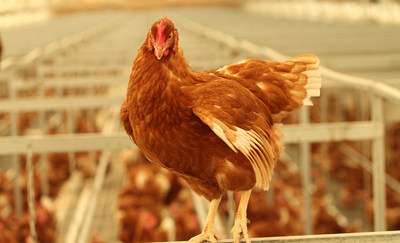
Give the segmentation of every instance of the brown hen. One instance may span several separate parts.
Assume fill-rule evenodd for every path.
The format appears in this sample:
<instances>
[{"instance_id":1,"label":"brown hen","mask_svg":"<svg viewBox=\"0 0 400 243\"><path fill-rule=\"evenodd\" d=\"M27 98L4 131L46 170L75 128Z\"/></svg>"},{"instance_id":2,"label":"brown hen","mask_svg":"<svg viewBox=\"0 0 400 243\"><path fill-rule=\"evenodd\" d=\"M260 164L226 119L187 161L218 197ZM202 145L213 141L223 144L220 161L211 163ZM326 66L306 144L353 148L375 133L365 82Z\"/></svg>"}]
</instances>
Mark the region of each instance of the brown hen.
<instances>
[{"instance_id":1,"label":"brown hen","mask_svg":"<svg viewBox=\"0 0 400 243\"><path fill-rule=\"evenodd\" d=\"M232 231L235 243L240 241L241 233L249 243L246 213L248 201L253 187L268 189L275 164L282 150L281 120L291 111L303 105L313 105L309 97L318 96L321 85L321 75L318 58L311 54L298 56L282 63L255 59L245 60L217 69L200 72L191 70L189 65L178 42L178 32L172 21L164 17L152 25L134 63L128 86L127 96L121 107L121 117L124 128L131 139L140 149L149 160L174 172L184 178L194 191L212 202L205 226L201 234L191 239L192 243L205 241L216 242L216 234L213 227L215 215L223 192L229 190L242 192Z\"/></svg>"}]
</instances>

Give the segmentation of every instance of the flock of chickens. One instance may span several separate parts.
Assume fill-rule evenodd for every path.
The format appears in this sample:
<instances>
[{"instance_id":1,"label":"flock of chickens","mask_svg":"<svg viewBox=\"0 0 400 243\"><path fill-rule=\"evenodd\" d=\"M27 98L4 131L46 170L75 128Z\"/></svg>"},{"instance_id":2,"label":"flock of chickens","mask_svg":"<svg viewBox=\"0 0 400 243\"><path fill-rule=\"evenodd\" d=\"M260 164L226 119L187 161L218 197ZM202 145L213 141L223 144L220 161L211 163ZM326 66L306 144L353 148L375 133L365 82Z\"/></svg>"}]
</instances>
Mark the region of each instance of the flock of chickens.
<instances>
[{"instance_id":1,"label":"flock of chickens","mask_svg":"<svg viewBox=\"0 0 400 243\"><path fill-rule=\"evenodd\" d=\"M14 179L11 179L9 174L2 172L0 174L0 242L9 243L30 243L30 231L27 198L27 192L28 188L27 183L27 174L25 170L23 170L18 179L21 185L23 206L22 211L22 216L17 218L15 211ZM51 201L42 196L40 184L41 182L40 177L37 172L34 174L35 190L35 197L34 201L36 210L36 224L37 238L39 242L47 242L51 243L56 242L56 222L54 210Z\"/></svg>"},{"instance_id":2,"label":"flock of chickens","mask_svg":"<svg viewBox=\"0 0 400 243\"><path fill-rule=\"evenodd\" d=\"M22 172L17 176L11 171L4 171L0 170L0 242L9 243L27 243L31 242L28 208L27 200L28 196L27 173L25 168L26 158L22 156L19 158L22 165ZM41 183L40 175L35 172L33 178L35 185L34 206L35 204L37 240L40 242L55 242L56 238L56 222L54 208L50 200L42 196ZM20 217L17 218L15 206L15 181L18 180L21 186L22 198L22 211ZM20 116L19 124L20 129L24 129L29 122L30 118L30 114L25 114ZM3 122L9 118L9 114L0 114L0 120ZM0 37L0 63L3 49ZM1 100L7 97L0 97ZM2 133L0 136L4 136Z\"/></svg>"},{"instance_id":3,"label":"flock of chickens","mask_svg":"<svg viewBox=\"0 0 400 243\"><path fill-rule=\"evenodd\" d=\"M33 163L37 169L34 171L34 190L35 192L34 203L36 210L36 229L38 242L54 243L57 239L57 226L54 202L58 195L64 183L69 179L71 174L70 163L70 154L66 153L53 153L44 155L33 154ZM18 218L16 214L15 205L15 196L14 171L10 170L6 171L0 171L0 242L9 243L31 243L30 234L27 196L28 190L26 167L26 156L22 155L18 158L21 162L22 171L19 176L22 194L22 217ZM77 170L86 178L92 177L96 167L95 160L91 160L87 153L77 153L73 155L77 163ZM28 129L37 119L37 114L33 113L22 113L19 117L19 134L25 134L30 131ZM44 196L42 187L43 173L39 172L40 164L44 160L47 165L47 171L46 176L48 184L48 195ZM76 130L80 132L87 132L88 119L82 115L77 117ZM49 126L49 134L61 132L53 127ZM7 119L7 114L1 118Z\"/></svg>"},{"instance_id":4,"label":"flock of chickens","mask_svg":"<svg viewBox=\"0 0 400 243\"><path fill-rule=\"evenodd\" d=\"M182 183L177 176L149 162L139 151L122 151L121 158L126 167L127 175L127 182L120 192L118 208L119 227L119 238L123 243L138 242L155 242L177 240L187 240L192 235L200 232L200 228L189 190Z\"/></svg>"}]
</instances>

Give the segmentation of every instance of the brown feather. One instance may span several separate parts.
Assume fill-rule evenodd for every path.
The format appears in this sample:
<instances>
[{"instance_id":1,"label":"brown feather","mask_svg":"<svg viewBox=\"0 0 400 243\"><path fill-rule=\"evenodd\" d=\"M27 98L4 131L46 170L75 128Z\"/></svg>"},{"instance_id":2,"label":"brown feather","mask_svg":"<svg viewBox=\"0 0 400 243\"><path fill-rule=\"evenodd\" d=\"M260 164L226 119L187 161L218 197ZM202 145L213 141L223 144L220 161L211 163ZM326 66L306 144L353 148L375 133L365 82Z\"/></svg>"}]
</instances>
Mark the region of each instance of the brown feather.
<instances>
[{"instance_id":1,"label":"brown feather","mask_svg":"<svg viewBox=\"0 0 400 243\"><path fill-rule=\"evenodd\" d=\"M136 144L133 134L131 126L129 120L129 116L127 108L127 103L125 99L122 105L121 104L120 113L121 121L126 133L127 133L132 142Z\"/></svg>"}]
</instances>

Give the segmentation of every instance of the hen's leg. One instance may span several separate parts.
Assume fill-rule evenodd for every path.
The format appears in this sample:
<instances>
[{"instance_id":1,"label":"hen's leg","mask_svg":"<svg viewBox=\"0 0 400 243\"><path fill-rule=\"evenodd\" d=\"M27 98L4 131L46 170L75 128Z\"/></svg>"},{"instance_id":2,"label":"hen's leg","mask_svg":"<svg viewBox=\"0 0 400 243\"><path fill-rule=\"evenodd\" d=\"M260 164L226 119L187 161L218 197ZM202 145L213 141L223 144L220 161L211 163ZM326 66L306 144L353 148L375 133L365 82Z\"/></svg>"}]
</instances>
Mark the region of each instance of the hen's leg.
<instances>
[{"instance_id":1,"label":"hen's leg","mask_svg":"<svg viewBox=\"0 0 400 243\"><path fill-rule=\"evenodd\" d=\"M251 188L250 190L242 192L240 201L235 218L235 222L232 231L234 242L235 243L239 243L241 238L241 234L242 232L244 238L245 238L246 243L250 243L250 240L248 235L247 226L248 221L246 216L247 214L247 209L248 203L251 193Z\"/></svg>"},{"instance_id":2,"label":"hen's leg","mask_svg":"<svg viewBox=\"0 0 400 243\"><path fill-rule=\"evenodd\" d=\"M202 242L207 241L214 243L217 243L217 237L214 228L214 221L220 201L221 201L221 196L220 198L212 200L204 228L201 234L198 235L190 239L189 241L193 243L198 243Z\"/></svg>"}]
</instances>

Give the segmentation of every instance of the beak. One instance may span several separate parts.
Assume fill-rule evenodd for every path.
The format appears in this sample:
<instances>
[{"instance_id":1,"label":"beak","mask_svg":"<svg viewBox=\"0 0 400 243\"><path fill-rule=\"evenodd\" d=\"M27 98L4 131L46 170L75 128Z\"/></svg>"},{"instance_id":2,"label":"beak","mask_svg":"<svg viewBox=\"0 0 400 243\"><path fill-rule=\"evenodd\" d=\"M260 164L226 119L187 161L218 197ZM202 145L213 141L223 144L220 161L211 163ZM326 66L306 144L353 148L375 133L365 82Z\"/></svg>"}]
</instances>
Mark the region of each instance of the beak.
<instances>
[{"instance_id":1,"label":"beak","mask_svg":"<svg viewBox=\"0 0 400 243\"><path fill-rule=\"evenodd\" d=\"M163 47L161 46L157 46L156 44L154 51L154 53L158 60L160 60L162 58L164 51Z\"/></svg>"}]
</instances>

